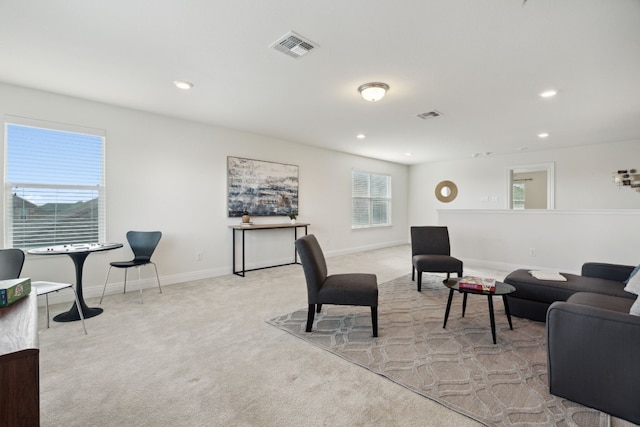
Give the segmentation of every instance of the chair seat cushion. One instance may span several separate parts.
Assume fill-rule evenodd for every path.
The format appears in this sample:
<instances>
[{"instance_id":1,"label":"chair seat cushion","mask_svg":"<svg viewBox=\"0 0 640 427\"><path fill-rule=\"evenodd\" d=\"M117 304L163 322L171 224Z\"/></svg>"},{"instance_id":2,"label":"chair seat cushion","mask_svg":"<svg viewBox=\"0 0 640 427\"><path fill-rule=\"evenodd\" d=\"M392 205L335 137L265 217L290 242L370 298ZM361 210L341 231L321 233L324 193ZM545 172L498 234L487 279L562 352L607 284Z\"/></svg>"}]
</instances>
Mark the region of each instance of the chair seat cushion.
<instances>
[{"instance_id":1,"label":"chair seat cushion","mask_svg":"<svg viewBox=\"0 0 640 427\"><path fill-rule=\"evenodd\" d=\"M315 302L309 301L310 304L326 304L347 305L374 306L378 306L378 295L377 278L375 274L359 273L351 273L347 274L341 274L331 275L327 277L319 291Z\"/></svg>"},{"instance_id":2,"label":"chair seat cushion","mask_svg":"<svg viewBox=\"0 0 640 427\"><path fill-rule=\"evenodd\" d=\"M110 265L117 268L127 268L139 266L144 265L150 263L150 261L148 260L132 260L130 261L123 261L111 262Z\"/></svg>"},{"instance_id":3,"label":"chair seat cushion","mask_svg":"<svg viewBox=\"0 0 640 427\"><path fill-rule=\"evenodd\" d=\"M441 272L462 272L463 266L462 261L454 257L446 255L426 255L414 255L412 258L413 265L418 271Z\"/></svg>"}]
</instances>

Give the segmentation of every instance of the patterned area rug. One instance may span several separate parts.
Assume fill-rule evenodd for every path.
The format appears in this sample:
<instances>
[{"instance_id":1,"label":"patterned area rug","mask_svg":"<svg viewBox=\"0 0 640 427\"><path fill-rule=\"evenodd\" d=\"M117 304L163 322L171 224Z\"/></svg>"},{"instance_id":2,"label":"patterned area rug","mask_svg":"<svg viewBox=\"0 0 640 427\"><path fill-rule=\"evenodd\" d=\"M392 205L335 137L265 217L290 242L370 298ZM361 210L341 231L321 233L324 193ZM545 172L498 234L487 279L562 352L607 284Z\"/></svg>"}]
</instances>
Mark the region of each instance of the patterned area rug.
<instances>
[{"instance_id":1,"label":"patterned area rug","mask_svg":"<svg viewBox=\"0 0 640 427\"><path fill-rule=\"evenodd\" d=\"M267 321L273 325L319 347L331 352L462 414L490 426L549 425L599 427L608 425L608 415L549 394L547 384L545 324L513 317L513 330L509 329L501 298L494 298L497 344L493 344L489 321L487 297L469 294L465 318L461 317L462 294L454 294L447 328L443 329L444 314L449 291L442 283L442 276L423 275L422 293L418 293L410 274L379 285L379 338L372 338L370 312L368 307L323 306L322 313L316 315L313 332L305 333L307 308Z\"/></svg>"}]
</instances>

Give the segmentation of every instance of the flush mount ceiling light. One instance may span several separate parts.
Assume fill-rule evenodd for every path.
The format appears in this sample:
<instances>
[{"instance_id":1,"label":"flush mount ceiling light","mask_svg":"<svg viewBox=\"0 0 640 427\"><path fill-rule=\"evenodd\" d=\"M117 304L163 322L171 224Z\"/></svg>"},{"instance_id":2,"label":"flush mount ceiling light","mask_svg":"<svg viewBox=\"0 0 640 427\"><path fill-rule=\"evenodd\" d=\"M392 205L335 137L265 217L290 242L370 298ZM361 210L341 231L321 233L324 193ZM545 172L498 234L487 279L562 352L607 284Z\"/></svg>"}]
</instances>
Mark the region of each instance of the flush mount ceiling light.
<instances>
[{"instance_id":1,"label":"flush mount ceiling light","mask_svg":"<svg viewBox=\"0 0 640 427\"><path fill-rule=\"evenodd\" d=\"M187 81L177 80L175 82L174 80L174 85L180 89L187 90L192 88L193 87L193 83Z\"/></svg>"},{"instance_id":2,"label":"flush mount ceiling light","mask_svg":"<svg viewBox=\"0 0 640 427\"><path fill-rule=\"evenodd\" d=\"M356 136L358 140L359 139L365 139L366 137L366 135L361 133Z\"/></svg>"},{"instance_id":3,"label":"flush mount ceiling light","mask_svg":"<svg viewBox=\"0 0 640 427\"><path fill-rule=\"evenodd\" d=\"M548 89L550 90L546 90L539 93L539 96L542 98L551 98L557 95L557 90L553 89Z\"/></svg>"},{"instance_id":4,"label":"flush mount ceiling light","mask_svg":"<svg viewBox=\"0 0 640 427\"><path fill-rule=\"evenodd\" d=\"M537 135L539 139L545 139L549 137L550 135L550 134L546 132L542 132Z\"/></svg>"},{"instance_id":5,"label":"flush mount ceiling light","mask_svg":"<svg viewBox=\"0 0 640 427\"><path fill-rule=\"evenodd\" d=\"M378 82L374 82L361 85L358 90L363 98L364 99L371 102L376 102L383 98L387 90L389 90L389 86L387 84Z\"/></svg>"}]
</instances>

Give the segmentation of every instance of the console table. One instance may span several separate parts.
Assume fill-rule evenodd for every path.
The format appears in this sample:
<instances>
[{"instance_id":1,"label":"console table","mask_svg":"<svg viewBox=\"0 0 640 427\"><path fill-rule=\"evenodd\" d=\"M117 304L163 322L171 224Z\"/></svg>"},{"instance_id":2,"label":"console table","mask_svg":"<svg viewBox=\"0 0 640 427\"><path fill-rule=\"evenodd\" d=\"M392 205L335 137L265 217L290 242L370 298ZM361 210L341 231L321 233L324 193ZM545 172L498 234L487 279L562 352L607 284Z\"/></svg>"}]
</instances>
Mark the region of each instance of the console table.
<instances>
[{"instance_id":1,"label":"console table","mask_svg":"<svg viewBox=\"0 0 640 427\"><path fill-rule=\"evenodd\" d=\"M39 374L38 321L37 293L33 288L28 296L15 302L9 306L0 308L0 426L39 426L40 421L39 394Z\"/></svg>"},{"instance_id":2,"label":"console table","mask_svg":"<svg viewBox=\"0 0 640 427\"><path fill-rule=\"evenodd\" d=\"M240 225L233 225L228 227L232 229L232 253L233 251L232 262L233 274L243 277L247 271L251 271L288 265L294 264L298 264L297 253L294 246L294 262L251 269L246 269L245 264L245 232L248 231L264 230L281 229L293 229L294 233L294 243L297 239L298 233L298 228L304 228L305 235L307 234L309 223L279 223L277 224L262 224ZM236 270L236 233L241 231L242 267L240 271Z\"/></svg>"}]
</instances>

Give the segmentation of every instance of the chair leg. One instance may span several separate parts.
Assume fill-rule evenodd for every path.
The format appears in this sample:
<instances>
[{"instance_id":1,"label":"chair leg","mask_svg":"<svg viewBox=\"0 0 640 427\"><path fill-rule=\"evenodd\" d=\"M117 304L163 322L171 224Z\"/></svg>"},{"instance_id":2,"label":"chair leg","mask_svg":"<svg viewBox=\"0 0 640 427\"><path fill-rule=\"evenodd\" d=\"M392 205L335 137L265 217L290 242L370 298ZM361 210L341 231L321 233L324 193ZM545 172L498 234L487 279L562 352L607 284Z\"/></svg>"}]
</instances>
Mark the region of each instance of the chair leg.
<instances>
[{"instance_id":1,"label":"chair leg","mask_svg":"<svg viewBox=\"0 0 640 427\"><path fill-rule=\"evenodd\" d=\"M373 337L378 337L378 331L377 312L377 306L372 306L371 309L372 326L373 332Z\"/></svg>"},{"instance_id":2,"label":"chair leg","mask_svg":"<svg viewBox=\"0 0 640 427\"><path fill-rule=\"evenodd\" d=\"M421 292L422 276L422 271L418 271L417 280L417 291L420 292Z\"/></svg>"},{"instance_id":3,"label":"chair leg","mask_svg":"<svg viewBox=\"0 0 640 427\"><path fill-rule=\"evenodd\" d=\"M316 313L320 313L321 312L322 304L317 304L316 309Z\"/></svg>"},{"instance_id":4,"label":"chair leg","mask_svg":"<svg viewBox=\"0 0 640 427\"><path fill-rule=\"evenodd\" d=\"M315 314L315 305L313 304L309 304L308 315L307 319L306 332L311 332L314 318Z\"/></svg>"},{"instance_id":5,"label":"chair leg","mask_svg":"<svg viewBox=\"0 0 640 427\"><path fill-rule=\"evenodd\" d=\"M412 267L412 281L415 281L415 267Z\"/></svg>"},{"instance_id":6,"label":"chair leg","mask_svg":"<svg viewBox=\"0 0 640 427\"><path fill-rule=\"evenodd\" d=\"M445 273L447 274L447 276L445 280L444 279L443 283L447 283L450 278L450 274L449 272Z\"/></svg>"},{"instance_id":7,"label":"chair leg","mask_svg":"<svg viewBox=\"0 0 640 427\"><path fill-rule=\"evenodd\" d=\"M73 291L76 304L81 320L85 335L87 335L88 334L86 328L83 311L76 291L73 287L69 288Z\"/></svg>"},{"instance_id":8,"label":"chair leg","mask_svg":"<svg viewBox=\"0 0 640 427\"><path fill-rule=\"evenodd\" d=\"M162 294L162 289L160 285L159 277L156 264L152 262L150 262L154 267L156 274L157 281L159 289L159 293Z\"/></svg>"},{"instance_id":9,"label":"chair leg","mask_svg":"<svg viewBox=\"0 0 640 427\"><path fill-rule=\"evenodd\" d=\"M124 286L123 293L126 293L127 276L127 274L128 268L125 268L124 271L125 275L124 276Z\"/></svg>"},{"instance_id":10,"label":"chair leg","mask_svg":"<svg viewBox=\"0 0 640 427\"><path fill-rule=\"evenodd\" d=\"M49 311L48 294L45 294L46 308L47 326L48 329L50 326Z\"/></svg>"},{"instance_id":11,"label":"chair leg","mask_svg":"<svg viewBox=\"0 0 640 427\"><path fill-rule=\"evenodd\" d=\"M108 270L103 289L102 295L99 303L102 304L103 298L105 294L107 284L109 276L112 266L110 266Z\"/></svg>"},{"instance_id":12,"label":"chair leg","mask_svg":"<svg viewBox=\"0 0 640 427\"><path fill-rule=\"evenodd\" d=\"M140 303L143 304L143 294L141 278L141 266L138 266L137 268L138 272L139 280L138 279L139 287L140 299Z\"/></svg>"}]
</instances>

